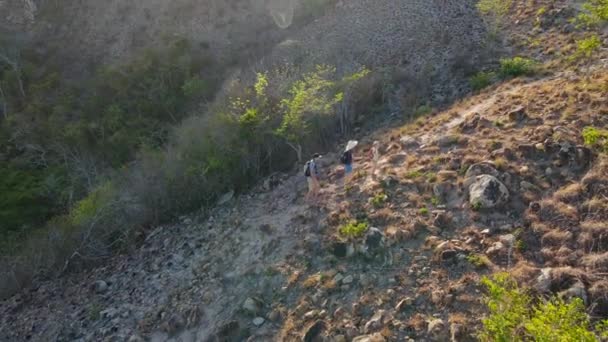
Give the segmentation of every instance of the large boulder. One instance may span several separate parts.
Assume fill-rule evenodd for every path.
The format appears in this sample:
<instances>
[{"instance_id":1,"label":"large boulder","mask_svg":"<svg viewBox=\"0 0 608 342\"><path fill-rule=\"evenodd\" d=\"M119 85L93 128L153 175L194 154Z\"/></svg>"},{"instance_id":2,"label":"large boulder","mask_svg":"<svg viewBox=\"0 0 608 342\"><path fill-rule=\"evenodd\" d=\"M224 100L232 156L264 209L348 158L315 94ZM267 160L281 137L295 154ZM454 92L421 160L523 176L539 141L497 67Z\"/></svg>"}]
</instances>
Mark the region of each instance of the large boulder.
<instances>
[{"instance_id":1,"label":"large boulder","mask_svg":"<svg viewBox=\"0 0 608 342\"><path fill-rule=\"evenodd\" d=\"M381 252L385 249L385 238L383 232L379 229L374 227L370 227L366 233L364 240L364 244L363 248L364 254L369 255L367 256L372 256Z\"/></svg>"},{"instance_id":2,"label":"large boulder","mask_svg":"<svg viewBox=\"0 0 608 342\"><path fill-rule=\"evenodd\" d=\"M494 176L485 174L476 177L475 181L469 186L469 201L472 206L478 209L490 209L502 206L509 200L509 192L506 186L495 177Z\"/></svg>"}]
</instances>

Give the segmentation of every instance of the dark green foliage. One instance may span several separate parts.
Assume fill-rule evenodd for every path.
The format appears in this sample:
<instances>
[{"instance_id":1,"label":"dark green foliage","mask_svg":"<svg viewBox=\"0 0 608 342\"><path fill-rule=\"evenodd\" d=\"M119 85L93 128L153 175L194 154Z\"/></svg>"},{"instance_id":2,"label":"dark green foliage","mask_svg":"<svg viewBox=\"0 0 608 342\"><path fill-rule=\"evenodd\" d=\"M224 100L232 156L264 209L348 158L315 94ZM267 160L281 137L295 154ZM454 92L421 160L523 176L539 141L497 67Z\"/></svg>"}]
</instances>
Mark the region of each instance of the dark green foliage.
<instances>
[{"instance_id":1,"label":"dark green foliage","mask_svg":"<svg viewBox=\"0 0 608 342\"><path fill-rule=\"evenodd\" d=\"M496 76L496 72L487 72L481 71L470 78L469 81L471 87L474 91L478 91L483 89L484 88L485 88L493 83Z\"/></svg>"},{"instance_id":2,"label":"dark green foliage","mask_svg":"<svg viewBox=\"0 0 608 342\"><path fill-rule=\"evenodd\" d=\"M528 58L520 57L516 57L512 58L505 58L500 60L500 64L499 75L503 78L505 78L531 75L535 73L537 68L537 63L533 60Z\"/></svg>"},{"instance_id":3,"label":"dark green foliage","mask_svg":"<svg viewBox=\"0 0 608 342\"><path fill-rule=\"evenodd\" d=\"M178 124L187 115L191 100L207 99L213 94L218 72L211 71L218 66L189 45L186 40L169 41L167 50L148 51L121 66L106 67L94 74L92 78L76 87L65 81L52 65L46 65L44 58L31 51L13 54L20 67L18 73L11 63L0 61L0 85L3 94L0 101L7 109L0 118L0 157L8 161L0 170L0 187L2 191L0 221L0 232L39 225L52 214L62 213L77 200L86 195L101 174L123 166L134 159L138 151L145 146L157 150L166 143L171 126ZM55 187L50 193L48 186Z\"/></svg>"}]
</instances>

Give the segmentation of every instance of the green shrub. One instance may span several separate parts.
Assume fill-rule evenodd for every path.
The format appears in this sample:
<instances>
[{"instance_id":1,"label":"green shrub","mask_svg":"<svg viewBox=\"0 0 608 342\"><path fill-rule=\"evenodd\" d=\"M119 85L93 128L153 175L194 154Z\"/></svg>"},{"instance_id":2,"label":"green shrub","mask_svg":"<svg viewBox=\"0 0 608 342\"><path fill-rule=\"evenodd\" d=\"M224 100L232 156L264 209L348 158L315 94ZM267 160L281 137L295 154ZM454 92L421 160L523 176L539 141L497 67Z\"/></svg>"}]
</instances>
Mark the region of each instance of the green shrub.
<instances>
[{"instance_id":1,"label":"green shrub","mask_svg":"<svg viewBox=\"0 0 608 342\"><path fill-rule=\"evenodd\" d=\"M111 200L116 196L115 188L109 182L102 185L88 194L85 198L77 202L71 210L70 215L71 223L76 226L85 224L92 220L104 210L107 210Z\"/></svg>"},{"instance_id":2,"label":"green shrub","mask_svg":"<svg viewBox=\"0 0 608 342\"><path fill-rule=\"evenodd\" d=\"M601 130L595 127L589 126L584 128L582 134L585 145L595 148L601 152L608 153L608 130Z\"/></svg>"},{"instance_id":3,"label":"green shrub","mask_svg":"<svg viewBox=\"0 0 608 342\"><path fill-rule=\"evenodd\" d=\"M503 78L515 77L527 75L531 75L535 73L537 68L537 63L531 59L517 56L513 58L505 58L500 60L500 64L499 75Z\"/></svg>"},{"instance_id":4,"label":"green shrub","mask_svg":"<svg viewBox=\"0 0 608 342\"><path fill-rule=\"evenodd\" d=\"M414 111L414 117L417 118L422 117L428 115L433 112L433 108L430 106L425 104L425 105L418 106Z\"/></svg>"},{"instance_id":5,"label":"green shrub","mask_svg":"<svg viewBox=\"0 0 608 342\"><path fill-rule=\"evenodd\" d=\"M381 207L385 204L388 199L388 196L384 193L382 192L377 194L371 199L371 203L375 208L379 208Z\"/></svg>"},{"instance_id":6,"label":"green shrub","mask_svg":"<svg viewBox=\"0 0 608 342\"><path fill-rule=\"evenodd\" d=\"M512 0L481 0L476 4L477 8L482 14L487 15L492 15L496 16L503 17L507 14L512 4Z\"/></svg>"},{"instance_id":7,"label":"green shrub","mask_svg":"<svg viewBox=\"0 0 608 342\"><path fill-rule=\"evenodd\" d=\"M490 262L485 255L475 254L469 254L467 257L467 261L468 261L473 265L479 268L489 266Z\"/></svg>"},{"instance_id":8,"label":"green shrub","mask_svg":"<svg viewBox=\"0 0 608 342\"><path fill-rule=\"evenodd\" d=\"M421 207L423 208L420 208L418 212L420 213L418 214L425 216L429 215L429 209L425 207Z\"/></svg>"},{"instance_id":9,"label":"green shrub","mask_svg":"<svg viewBox=\"0 0 608 342\"><path fill-rule=\"evenodd\" d=\"M576 298L569 302L553 297L535 304L530 295L520 288L514 280L506 273L499 273L489 278L484 276L481 281L487 291L484 300L489 312L488 316L482 320L483 328L479 334L480 340L487 341L597 341L596 333L601 336L605 331L602 325L597 325L597 331L593 331L581 299Z\"/></svg>"},{"instance_id":10,"label":"green shrub","mask_svg":"<svg viewBox=\"0 0 608 342\"><path fill-rule=\"evenodd\" d=\"M600 49L601 45L601 41L598 35L594 34L587 38L577 41L577 49L574 53L570 58L571 61L574 61L582 59L588 59L592 57L594 53L595 53Z\"/></svg>"},{"instance_id":11,"label":"green shrub","mask_svg":"<svg viewBox=\"0 0 608 342\"><path fill-rule=\"evenodd\" d=\"M351 238L355 238L363 236L367 230L369 226L367 222L362 222L352 221L347 224L340 227L339 229L339 233L343 236Z\"/></svg>"},{"instance_id":12,"label":"green shrub","mask_svg":"<svg viewBox=\"0 0 608 342\"><path fill-rule=\"evenodd\" d=\"M405 174L405 177L409 179L415 179L423 176L424 174L419 170L412 170Z\"/></svg>"},{"instance_id":13,"label":"green shrub","mask_svg":"<svg viewBox=\"0 0 608 342\"><path fill-rule=\"evenodd\" d=\"M583 11L577 16L576 20L580 26L584 26L591 27L598 26L604 24L608 21L608 0L588 0L582 5Z\"/></svg>"},{"instance_id":14,"label":"green shrub","mask_svg":"<svg viewBox=\"0 0 608 342\"><path fill-rule=\"evenodd\" d=\"M471 205L472 210L477 211L481 210L482 208L482 203L477 201L472 204Z\"/></svg>"},{"instance_id":15,"label":"green shrub","mask_svg":"<svg viewBox=\"0 0 608 342\"><path fill-rule=\"evenodd\" d=\"M498 29L503 22L510 9L512 6L512 0L479 0L476 6L482 15L489 19L493 25L491 34L494 35L497 33Z\"/></svg>"},{"instance_id":16,"label":"green shrub","mask_svg":"<svg viewBox=\"0 0 608 342\"><path fill-rule=\"evenodd\" d=\"M493 83L496 76L496 72L487 72L481 71L476 74L469 79L469 83L471 87L474 91L478 91L483 89L492 84Z\"/></svg>"}]
</instances>

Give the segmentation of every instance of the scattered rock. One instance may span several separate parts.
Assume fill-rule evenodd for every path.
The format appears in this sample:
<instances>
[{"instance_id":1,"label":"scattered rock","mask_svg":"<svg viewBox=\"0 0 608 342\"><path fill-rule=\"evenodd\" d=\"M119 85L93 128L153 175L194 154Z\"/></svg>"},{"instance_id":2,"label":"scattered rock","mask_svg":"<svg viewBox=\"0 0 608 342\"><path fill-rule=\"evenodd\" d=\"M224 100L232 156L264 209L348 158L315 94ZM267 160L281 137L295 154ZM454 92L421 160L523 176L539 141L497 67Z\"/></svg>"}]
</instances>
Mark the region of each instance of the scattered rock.
<instances>
[{"instance_id":1,"label":"scattered rock","mask_svg":"<svg viewBox=\"0 0 608 342\"><path fill-rule=\"evenodd\" d=\"M509 120L515 122L519 122L524 121L528 117L526 113L525 108L522 106L518 106L512 110L507 113Z\"/></svg>"},{"instance_id":2,"label":"scattered rock","mask_svg":"<svg viewBox=\"0 0 608 342\"><path fill-rule=\"evenodd\" d=\"M447 249L449 250L444 250L440 252L440 261L445 263L446 262L455 260L458 254L458 251L454 249Z\"/></svg>"},{"instance_id":3,"label":"scattered rock","mask_svg":"<svg viewBox=\"0 0 608 342\"><path fill-rule=\"evenodd\" d=\"M145 340L140 336L136 334L137 335L132 335L128 340L128 342L144 342Z\"/></svg>"},{"instance_id":4,"label":"scattered rock","mask_svg":"<svg viewBox=\"0 0 608 342\"><path fill-rule=\"evenodd\" d=\"M100 294L104 293L108 290L109 286L108 285L105 281L101 280L97 280L93 285L93 288L96 293Z\"/></svg>"},{"instance_id":5,"label":"scattered rock","mask_svg":"<svg viewBox=\"0 0 608 342\"><path fill-rule=\"evenodd\" d=\"M419 147L419 144L413 137L409 136L402 136L399 141L402 147L407 149L408 148L415 148Z\"/></svg>"},{"instance_id":6,"label":"scattered rock","mask_svg":"<svg viewBox=\"0 0 608 342\"><path fill-rule=\"evenodd\" d=\"M366 233L364 240L364 250L366 255L372 256L384 250L385 246L385 240L384 235L380 229L374 227L370 227Z\"/></svg>"},{"instance_id":7,"label":"scattered rock","mask_svg":"<svg viewBox=\"0 0 608 342\"><path fill-rule=\"evenodd\" d=\"M533 212L539 212L541 209L541 204L538 202L531 202L529 205L529 209Z\"/></svg>"},{"instance_id":8,"label":"scattered rock","mask_svg":"<svg viewBox=\"0 0 608 342\"><path fill-rule=\"evenodd\" d=\"M363 335L356 337L351 341L355 342L384 342L387 340L379 333L374 333L376 334L368 335Z\"/></svg>"},{"instance_id":9,"label":"scattered rock","mask_svg":"<svg viewBox=\"0 0 608 342\"><path fill-rule=\"evenodd\" d=\"M413 304L413 300L411 297L407 297L403 299L397 304L396 309L399 313L400 312L404 311L407 307L412 305Z\"/></svg>"},{"instance_id":10,"label":"scattered rock","mask_svg":"<svg viewBox=\"0 0 608 342\"><path fill-rule=\"evenodd\" d=\"M495 242L491 247L486 250L486 254L488 255L492 255L500 253L504 248L505 250L505 246L502 242L498 241L499 242Z\"/></svg>"},{"instance_id":11,"label":"scattered rock","mask_svg":"<svg viewBox=\"0 0 608 342\"><path fill-rule=\"evenodd\" d=\"M339 284L344 278L344 276L340 273L338 273L334 276L333 281L337 284Z\"/></svg>"},{"instance_id":12,"label":"scattered rock","mask_svg":"<svg viewBox=\"0 0 608 342\"><path fill-rule=\"evenodd\" d=\"M273 322L280 322L282 319L282 314L280 310L276 309L272 311L271 311L269 315L268 314L268 319Z\"/></svg>"},{"instance_id":13,"label":"scattered rock","mask_svg":"<svg viewBox=\"0 0 608 342\"><path fill-rule=\"evenodd\" d=\"M567 289L560 292L559 291L559 296L565 299L580 298L585 304L585 306L588 302L587 291L582 281L578 280L577 280L574 284Z\"/></svg>"},{"instance_id":14,"label":"scattered rock","mask_svg":"<svg viewBox=\"0 0 608 342\"><path fill-rule=\"evenodd\" d=\"M321 320L317 320L317 321L311 324L306 330L303 336L303 342L312 342L316 341L316 338L322 334L327 328L327 324L323 321Z\"/></svg>"},{"instance_id":15,"label":"scattered rock","mask_svg":"<svg viewBox=\"0 0 608 342\"><path fill-rule=\"evenodd\" d=\"M487 161L477 163L470 166L467 170L465 174L466 179L477 176L484 175L490 175L496 177L498 177L499 174L495 167L494 163Z\"/></svg>"},{"instance_id":16,"label":"scattered rock","mask_svg":"<svg viewBox=\"0 0 608 342\"><path fill-rule=\"evenodd\" d=\"M351 275L349 275L345 277L342 280L342 284L343 284L347 285L352 283L354 281L354 277Z\"/></svg>"},{"instance_id":17,"label":"scattered rock","mask_svg":"<svg viewBox=\"0 0 608 342\"><path fill-rule=\"evenodd\" d=\"M342 258L347 256L347 251L348 247L346 242L337 241L332 244L332 254L337 257Z\"/></svg>"},{"instance_id":18,"label":"scattered rock","mask_svg":"<svg viewBox=\"0 0 608 342\"><path fill-rule=\"evenodd\" d=\"M364 331L367 335L368 334L374 331L380 330L383 326L384 322L383 321L386 314L386 310L378 310L372 317L365 325L364 327Z\"/></svg>"},{"instance_id":19,"label":"scattered rock","mask_svg":"<svg viewBox=\"0 0 608 342\"><path fill-rule=\"evenodd\" d=\"M431 319L428 323L427 330L428 334L433 335L431 336L437 337L437 336L445 333L445 324L443 320L438 318L434 319Z\"/></svg>"},{"instance_id":20,"label":"scattered rock","mask_svg":"<svg viewBox=\"0 0 608 342\"><path fill-rule=\"evenodd\" d=\"M522 157L532 159L537 158L539 154L538 150L534 145L530 144L522 144L517 147L517 151L521 154Z\"/></svg>"},{"instance_id":21,"label":"scattered rock","mask_svg":"<svg viewBox=\"0 0 608 342\"><path fill-rule=\"evenodd\" d=\"M232 199L234 195L234 191L232 190L231 190L220 197L217 203L218 206L221 206L227 203Z\"/></svg>"},{"instance_id":22,"label":"scattered rock","mask_svg":"<svg viewBox=\"0 0 608 342\"><path fill-rule=\"evenodd\" d=\"M442 229L447 229L451 227L452 221L452 215L446 212L442 211L436 214L433 223L433 225Z\"/></svg>"},{"instance_id":23,"label":"scattered rock","mask_svg":"<svg viewBox=\"0 0 608 342\"><path fill-rule=\"evenodd\" d=\"M515 243L516 239L514 235L512 234L507 234L499 237L499 240L507 246L512 248Z\"/></svg>"},{"instance_id":24,"label":"scattered rock","mask_svg":"<svg viewBox=\"0 0 608 342\"><path fill-rule=\"evenodd\" d=\"M257 327L258 327L264 324L265 323L265 319L261 317L257 317L253 319L252 323Z\"/></svg>"},{"instance_id":25,"label":"scattered rock","mask_svg":"<svg viewBox=\"0 0 608 342\"><path fill-rule=\"evenodd\" d=\"M462 324L456 323L451 323L450 328L450 341L454 342L459 341L460 341L464 334L466 329L465 328Z\"/></svg>"},{"instance_id":26,"label":"scattered rock","mask_svg":"<svg viewBox=\"0 0 608 342\"><path fill-rule=\"evenodd\" d=\"M551 283L551 273L552 269L550 268L543 268L540 274L537 278L535 287L539 292L543 293L547 293L550 291Z\"/></svg>"},{"instance_id":27,"label":"scattered rock","mask_svg":"<svg viewBox=\"0 0 608 342\"><path fill-rule=\"evenodd\" d=\"M497 178L491 175L485 174L486 175L477 176L476 180L469 188L469 202L474 207L486 209L496 208L505 204L509 198L509 194L508 190L504 184L500 182Z\"/></svg>"},{"instance_id":28,"label":"scattered rock","mask_svg":"<svg viewBox=\"0 0 608 342\"><path fill-rule=\"evenodd\" d=\"M246 312L251 315L257 315L262 310L263 304L260 300L250 297L245 300L245 301L242 306L242 309Z\"/></svg>"}]
</instances>

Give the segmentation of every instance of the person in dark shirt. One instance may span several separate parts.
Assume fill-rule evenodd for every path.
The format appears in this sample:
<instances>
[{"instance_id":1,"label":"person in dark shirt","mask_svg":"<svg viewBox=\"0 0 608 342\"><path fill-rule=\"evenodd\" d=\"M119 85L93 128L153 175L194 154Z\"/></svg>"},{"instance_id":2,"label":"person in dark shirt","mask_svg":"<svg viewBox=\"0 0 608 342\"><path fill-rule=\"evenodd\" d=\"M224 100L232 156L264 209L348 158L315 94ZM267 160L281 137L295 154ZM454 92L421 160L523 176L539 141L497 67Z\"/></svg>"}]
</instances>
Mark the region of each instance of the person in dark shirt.
<instances>
[{"instance_id":1,"label":"person in dark shirt","mask_svg":"<svg viewBox=\"0 0 608 342\"><path fill-rule=\"evenodd\" d=\"M348 143L341 157L341 161L344 166L344 183L345 187L349 182L352 177L354 157L353 152L354 148L357 146L358 142L351 139Z\"/></svg>"}]
</instances>

